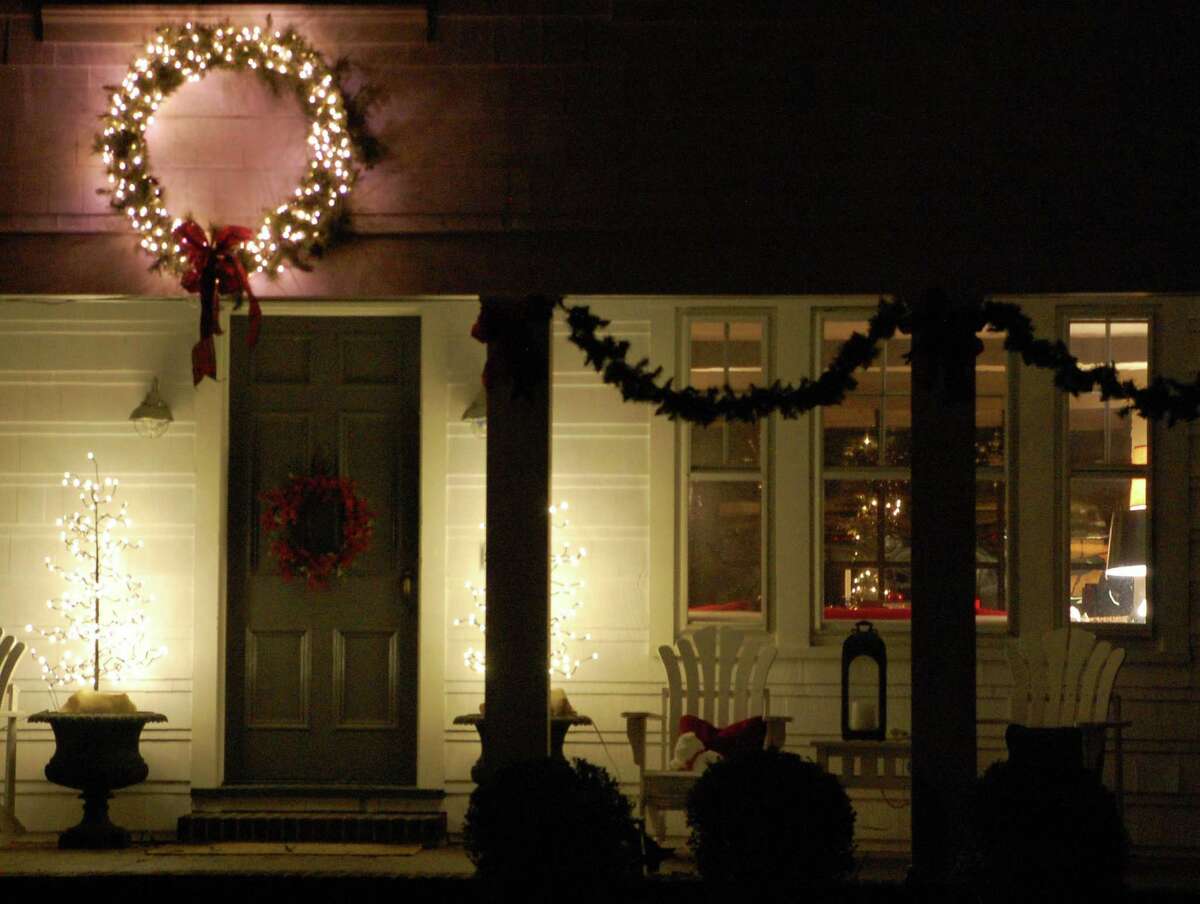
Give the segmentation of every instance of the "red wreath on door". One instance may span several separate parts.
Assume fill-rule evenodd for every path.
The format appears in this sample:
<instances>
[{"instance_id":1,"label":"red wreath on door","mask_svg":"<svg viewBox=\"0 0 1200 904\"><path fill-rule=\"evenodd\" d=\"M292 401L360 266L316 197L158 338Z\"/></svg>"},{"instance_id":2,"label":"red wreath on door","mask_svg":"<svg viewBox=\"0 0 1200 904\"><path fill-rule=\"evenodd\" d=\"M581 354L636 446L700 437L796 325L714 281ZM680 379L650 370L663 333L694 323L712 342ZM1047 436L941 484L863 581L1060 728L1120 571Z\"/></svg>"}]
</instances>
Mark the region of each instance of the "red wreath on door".
<instances>
[{"instance_id":1,"label":"red wreath on door","mask_svg":"<svg viewBox=\"0 0 1200 904\"><path fill-rule=\"evenodd\" d=\"M298 576L304 578L309 589L328 589L332 578L343 576L358 556L368 548L373 532L373 513L351 479L318 474L293 476L281 486L261 493L259 497L264 506L260 519L261 526L270 535L269 552L278 562L281 575L286 582ZM335 548L321 549L308 548L303 539L305 520L323 507L336 506L340 527L338 544Z\"/></svg>"}]
</instances>

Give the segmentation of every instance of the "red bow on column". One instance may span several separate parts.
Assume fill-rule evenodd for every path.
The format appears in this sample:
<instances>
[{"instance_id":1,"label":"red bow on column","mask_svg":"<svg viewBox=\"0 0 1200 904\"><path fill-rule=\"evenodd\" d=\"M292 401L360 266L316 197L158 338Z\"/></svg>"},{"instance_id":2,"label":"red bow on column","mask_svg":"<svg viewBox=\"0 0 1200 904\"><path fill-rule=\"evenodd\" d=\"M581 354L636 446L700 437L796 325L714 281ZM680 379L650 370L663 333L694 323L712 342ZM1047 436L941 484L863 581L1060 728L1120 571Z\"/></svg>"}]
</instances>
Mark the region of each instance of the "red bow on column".
<instances>
[{"instance_id":1,"label":"red bow on column","mask_svg":"<svg viewBox=\"0 0 1200 904\"><path fill-rule=\"evenodd\" d=\"M196 385L206 376L216 379L216 367L213 335L222 333L219 322L219 292L245 294L250 303L247 342L251 348L256 344L261 323L261 309L250 287L248 275L235 250L237 246L251 238L253 234L247 227L227 226L216 230L211 245L202 227L190 219L174 229L173 236L187 257L191 269L182 277L181 286L189 292L199 293L201 302L200 339L192 349L193 380Z\"/></svg>"}]
</instances>

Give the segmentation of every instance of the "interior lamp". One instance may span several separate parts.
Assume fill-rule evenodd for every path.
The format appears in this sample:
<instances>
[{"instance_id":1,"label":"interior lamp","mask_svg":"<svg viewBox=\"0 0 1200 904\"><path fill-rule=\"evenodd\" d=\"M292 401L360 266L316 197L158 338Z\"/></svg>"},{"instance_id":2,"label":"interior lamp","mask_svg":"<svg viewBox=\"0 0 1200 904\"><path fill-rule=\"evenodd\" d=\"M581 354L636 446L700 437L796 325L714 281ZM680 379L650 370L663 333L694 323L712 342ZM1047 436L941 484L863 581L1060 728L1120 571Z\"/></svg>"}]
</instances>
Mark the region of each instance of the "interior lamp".
<instances>
[{"instance_id":1,"label":"interior lamp","mask_svg":"<svg viewBox=\"0 0 1200 904\"><path fill-rule=\"evenodd\" d=\"M1116 511L1111 522L1105 572L1106 576L1144 578L1147 574L1146 555L1147 483L1145 478L1134 478L1130 483L1129 508ZM1131 464L1147 465L1147 448L1145 444L1135 444L1132 450Z\"/></svg>"},{"instance_id":2,"label":"interior lamp","mask_svg":"<svg viewBox=\"0 0 1200 904\"><path fill-rule=\"evenodd\" d=\"M487 389L482 387L462 415L462 420L470 423L474 434L481 439L486 436L487 412Z\"/></svg>"},{"instance_id":3,"label":"interior lamp","mask_svg":"<svg viewBox=\"0 0 1200 904\"><path fill-rule=\"evenodd\" d=\"M151 388L139 406L132 411L129 418L140 435L150 438L156 438L162 435L166 431L173 420L171 410L159 392L158 381L156 377Z\"/></svg>"},{"instance_id":4,"label":"interior lamp","mask_svg":"<svg viewBox=\"0 0 1200 904\"><path fill-rule=\"evenodd\" d=\"M1110 526L1109 545L1105 571L1107 577L1143 578L1147 576L1146 553L1146 526L1147 512L1145 508L1131 510L1122 510L1114 513Z\"/></svg>"}]
</instances>

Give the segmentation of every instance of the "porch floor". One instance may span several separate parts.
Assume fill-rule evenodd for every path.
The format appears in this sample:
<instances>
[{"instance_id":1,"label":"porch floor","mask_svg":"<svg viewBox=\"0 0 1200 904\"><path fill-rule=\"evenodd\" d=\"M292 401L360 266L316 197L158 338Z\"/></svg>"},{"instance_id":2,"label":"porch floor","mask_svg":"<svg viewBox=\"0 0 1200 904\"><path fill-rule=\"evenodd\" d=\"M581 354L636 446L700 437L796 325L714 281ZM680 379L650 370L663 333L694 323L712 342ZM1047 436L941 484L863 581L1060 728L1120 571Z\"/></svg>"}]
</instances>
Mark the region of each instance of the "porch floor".
<instances>
[{"instance_id":1,"label":"porch floor","mask_svg":"<svg viewBox=\"0 0 1200 904\"><path fill-rule=\"evenodd\" d=\"M179 847L172 839L142 843L120 851L58 851L56 834L28 834L0 839L0 899L7 899L6 884L55 879L64 880L164 878L171 877L272 879L363 880L418 878L443 879L467 879L474 869L460 841L406 855L341 853L314 855L306 853L304 844L295 845L295 853L246 856L237 854L182 854L160 850L166 846ZM1165 891L1184 900L1200 902L1200 865L1192 857L1171 861L1134 855L1126 878L1134 891ZM897 851L860 851L858 881L868 883L903 883L910 855ZM659 874L667 880L687 880L696 876L694 863L687 854L683 837L667 841L685 853L665 862Z\"/></svg>"}]
</instances>

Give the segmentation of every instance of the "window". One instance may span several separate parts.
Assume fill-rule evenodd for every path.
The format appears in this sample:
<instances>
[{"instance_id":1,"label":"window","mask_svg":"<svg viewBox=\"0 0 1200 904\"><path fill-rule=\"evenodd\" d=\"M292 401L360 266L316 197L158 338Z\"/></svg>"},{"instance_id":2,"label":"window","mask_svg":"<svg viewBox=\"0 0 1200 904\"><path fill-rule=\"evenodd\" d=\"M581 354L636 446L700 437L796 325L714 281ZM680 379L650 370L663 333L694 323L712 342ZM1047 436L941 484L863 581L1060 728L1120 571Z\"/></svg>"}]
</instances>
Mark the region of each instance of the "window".
<instances>
[{"instance_id":1,"label":"window","mask_svg":"<svg viewBox=\"0 0 1200 904\"><path fill-rule=\"evenodd\" d=\"M818 470L822 547L822 620L908 620L914 604L911 594L911 368L905 357L911 347L910 337L898 335L883 344L882 353L871 368L854 373L859 385L841 405L822 408ZM1007 482L1005 478L1008 375L1002 333L979 333L984 349L976 361L976 615L982 621L1003 621L1007 616ZM852 332L867 333L868 322L845 315L827 315L821 322L821 368L826 367Z\"/></svg>"},{"instance_id":2,"label":"window","mask_svg":"<svg viewBox=\"0 0 1200 904\"><path fill-rule=\"evenodd\" d=\"M1149 435L1146 421L1134 413L1121 416L1122 401L1102 401L1098 392L1068 398L1065 454L1068 544L1067 591L1070 620L1077 622L1132 624L1147 624L1150 612L1148 523ZM1070 350L1083 368L1111 362L1118 368L1120 378L1145 387L1149 375L1150 325L1148 318L1071 317L1067 323Z\"/></svg>"},{"instance_id":3,"label":"window","mask_svg":"<svg viewBox=\"0 0 1200 904\"><path fill-rule=\"evenodd\" d=\"M718 619L764 620L767 509L767 419L756 423L718 421L706 427L684 425L684 473L686 477L686 500L684 592L689 620ZM686 349L685 356L688 383L700 390L728 385L737 391L768 382L767 350L767 320L765 316L712 317L696 315L685 320Z\"/></svg>"}]
</instances>

